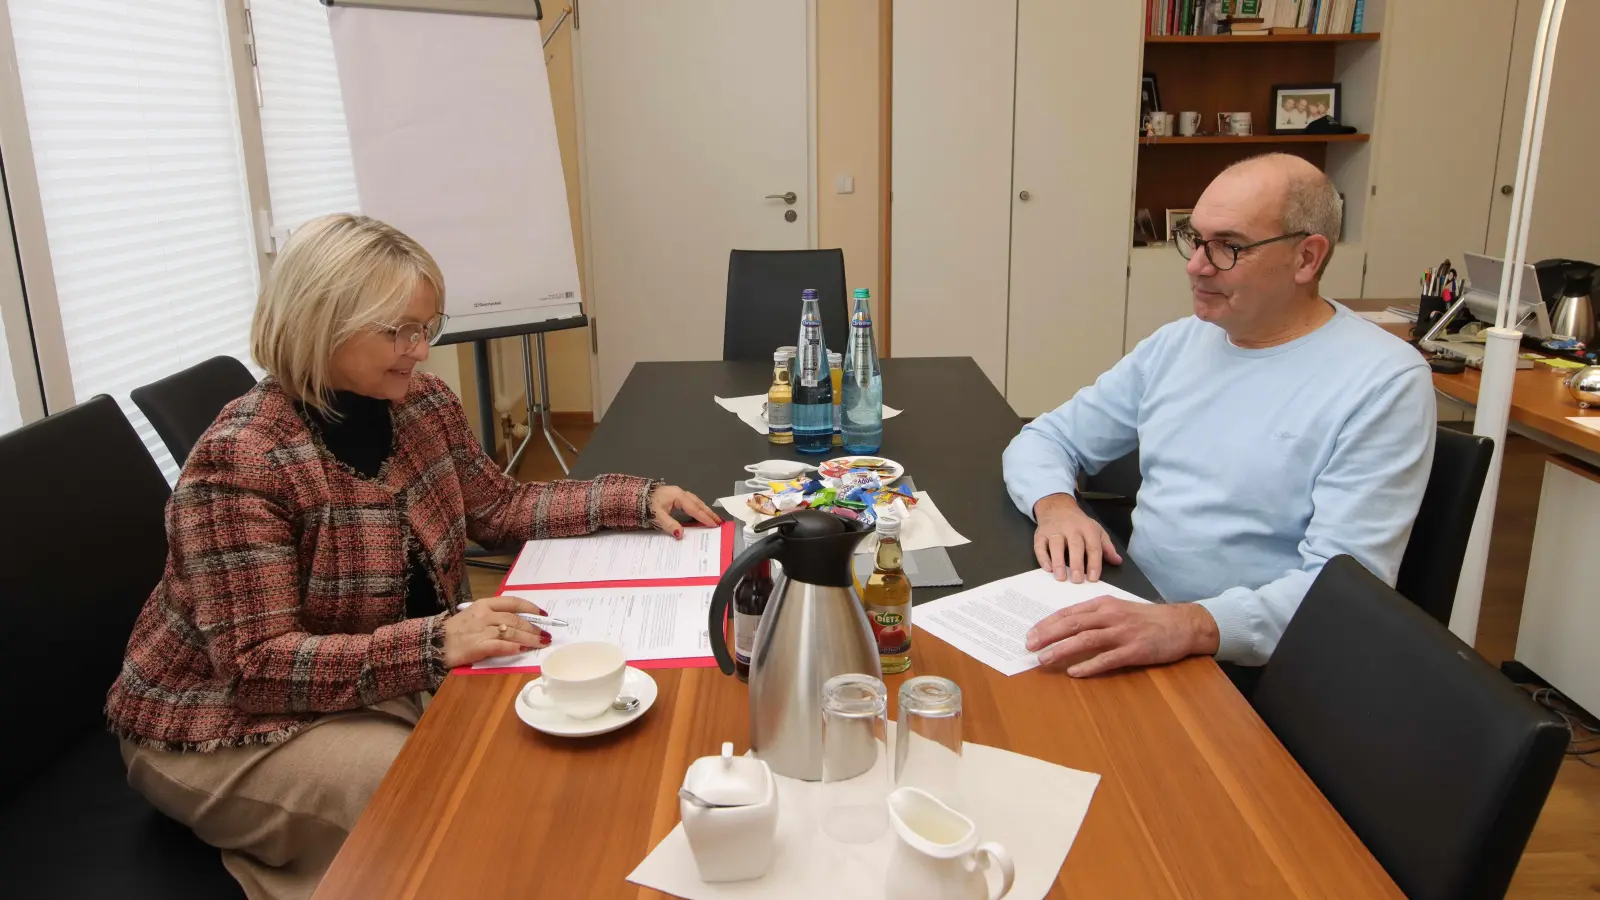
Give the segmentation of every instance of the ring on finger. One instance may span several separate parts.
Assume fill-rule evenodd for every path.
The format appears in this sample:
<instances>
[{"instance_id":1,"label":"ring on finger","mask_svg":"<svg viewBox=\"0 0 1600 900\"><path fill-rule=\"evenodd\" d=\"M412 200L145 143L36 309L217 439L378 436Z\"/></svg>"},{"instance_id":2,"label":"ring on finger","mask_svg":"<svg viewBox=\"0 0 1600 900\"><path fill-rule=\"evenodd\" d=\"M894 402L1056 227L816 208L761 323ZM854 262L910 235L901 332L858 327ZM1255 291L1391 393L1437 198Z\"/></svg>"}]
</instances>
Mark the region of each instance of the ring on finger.
<instances>
[{"instance_id":1,"label":"ring on finger","mask_svg":"<svg viewBox=\"0 0 1600 900\"><path fill-rule=\"evenodd\" d=\"M508 631L508 626L502 623L496 625L498 638L502 640L506 638Z\"/></svg>"}]
</instances>

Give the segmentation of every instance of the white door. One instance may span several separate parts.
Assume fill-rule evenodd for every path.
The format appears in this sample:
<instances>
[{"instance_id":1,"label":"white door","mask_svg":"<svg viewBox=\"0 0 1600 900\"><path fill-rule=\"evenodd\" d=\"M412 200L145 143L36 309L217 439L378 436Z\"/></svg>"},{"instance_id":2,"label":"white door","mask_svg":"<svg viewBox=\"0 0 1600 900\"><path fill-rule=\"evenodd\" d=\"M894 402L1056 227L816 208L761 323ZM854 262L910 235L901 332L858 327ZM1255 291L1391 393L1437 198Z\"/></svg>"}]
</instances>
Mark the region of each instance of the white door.
<instances>
[{"instance_id":1,"label":"white door","mask_svg":"<svg viewBox=\"0 0 1600 900\"><path fill-rule=\"evenodd\" d=\"M892 203L892 353L899 356L972 356L999 391L1006 391L1007 319L1011 217L1014 88L1016 78L1017 0L974 3L969 0L919 0L895 5L893 18Z\"/></svg>"},{"instance_id":2,"label":"white door","mask_svg":"<svg viewBox=\"0 0 1600 900\"><path fill-rule=\"evenodd\" d=\"M729 252L733 249L801 249L810 246L811 198L808 5L806 0L682 0L669 4L587 0L581 5L577 45L583 188L590 269L590 312L598 319L598 412L603 412L637 361L720 359ZM767 197L792 193L794 202Z\"/></svg>"},{"instance_id":3,"label":"white door","mask_svg":"<svg viewBox=\"0 0 1600 900\"><path fill-rule=\"evenodd\" d=\"M1461 253L1483 247L1496 168L1497 132L1507 87L1507 70L1516 5L1505 0L1410 0L1390 4L1381 37L1383 52L1382 98L1375 133L1374 195L1366 206L1364 245L1368 251L1364 297L1400 298L1417 296L1421 271L1447 258L1460 262Z\"/></svg>"},{"instance_id":4,"label":"white door","mask_svg":"<svg viewBox=\"0 0 1600 900\"><path fill-rule=\"evenodd\" d=\"M1055 408L1114 365L1122 354L1136 157L1132 133L1140 83L1143 18L1141 3L1108 4L1097 13L1095 29L1082 28L1083 9L1057 0L1020 0L1017 14L1014 173L1011 188L1011 234L1006 396L1017 415L1032 417ZM1102 89L1087 91L1080 78L1084 72L1097 72ZM1182 281L1170 286L1177 294Z\"/></svg>"},{"instance_id":5,"label":"white door","mask_svg":"<svg viewBox=\"0 0 1600 900\"><path fill-rule=\"evenodd\" d=\"M1600 3L1580 2L1566 4L1553 73L1535 195L1527 261L1561 257L1600 262L1600 177L1594 168L1596 111L1600 106L1600 55L1592 51L1600 39ZM1536 0L1520 0L1516 19L1486 250L1490 256L1504 256L1511 199L1510 190L1515 178L1535 36L1543 4Z\"/></svg>"}]
</instances>

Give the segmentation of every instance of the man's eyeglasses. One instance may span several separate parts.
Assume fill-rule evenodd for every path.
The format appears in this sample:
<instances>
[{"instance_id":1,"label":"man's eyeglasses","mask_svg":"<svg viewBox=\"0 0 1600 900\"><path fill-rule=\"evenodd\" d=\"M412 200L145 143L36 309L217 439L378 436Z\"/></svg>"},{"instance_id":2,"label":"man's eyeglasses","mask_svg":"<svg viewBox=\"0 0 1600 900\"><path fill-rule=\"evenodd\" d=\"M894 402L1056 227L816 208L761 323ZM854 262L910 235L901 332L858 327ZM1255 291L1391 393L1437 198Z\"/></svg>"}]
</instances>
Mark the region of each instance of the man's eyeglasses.
<instances>
[{"instance_id":1,"label":"man's eyeglasses","mask_svg":"<svg viewBox=\"0 0 1600 900\"><path fill-rule=\"evenodd\" d=\"M395 351L402 354L411 352L422 342L432 345L438 340L448 319L447 315L440 313L423 322L411 322L400 325L377 325L378 329L393 334Z\"/></svg>"},{"instance_id":2,"label":"man's eyeglasses","mask_svg":"<svg viewBox=\"0 0 1600 900\"><path fill-rule=\"evenodd\" d=\"M1174 229L1174 242L1181 256L1186 260L1191 259L1198 248L1203 246L1206 257L1213 267L1221 271L1231 270L1237 263L1238 255L1242 252L1279 241L1309 236L1308 232L1300 231L1289 233L1244 245L1240 245L1220 239L1205 240L1192 227L1185 224Z\"/></svg>"}]
</instances>

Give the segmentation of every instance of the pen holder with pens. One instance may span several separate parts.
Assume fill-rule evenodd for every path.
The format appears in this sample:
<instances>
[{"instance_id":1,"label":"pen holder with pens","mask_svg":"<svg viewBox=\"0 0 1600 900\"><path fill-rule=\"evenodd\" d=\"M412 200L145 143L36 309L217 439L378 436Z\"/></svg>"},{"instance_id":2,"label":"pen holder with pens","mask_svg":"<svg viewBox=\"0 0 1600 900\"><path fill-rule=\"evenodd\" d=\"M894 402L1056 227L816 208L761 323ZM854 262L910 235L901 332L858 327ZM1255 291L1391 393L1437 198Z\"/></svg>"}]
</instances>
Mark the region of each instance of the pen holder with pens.
<instances>
[{"instance_id":1,"label":"pen holder with pens","mask_svg":"<svg viewBox=\"0 0 1600 900\"><path fill-rule=\"evenodd\" d=\"M1448 303L1442 295L1436 296L1422 294L1419 299L1417 319L1412 328L1411 337L1413 341L1420 341L1446 312L1454 299ZM1446 333L1453 333L1460 330L1465 323L1462 316L1458 316L1446 327Z\"/></svg>"}]
</instances>

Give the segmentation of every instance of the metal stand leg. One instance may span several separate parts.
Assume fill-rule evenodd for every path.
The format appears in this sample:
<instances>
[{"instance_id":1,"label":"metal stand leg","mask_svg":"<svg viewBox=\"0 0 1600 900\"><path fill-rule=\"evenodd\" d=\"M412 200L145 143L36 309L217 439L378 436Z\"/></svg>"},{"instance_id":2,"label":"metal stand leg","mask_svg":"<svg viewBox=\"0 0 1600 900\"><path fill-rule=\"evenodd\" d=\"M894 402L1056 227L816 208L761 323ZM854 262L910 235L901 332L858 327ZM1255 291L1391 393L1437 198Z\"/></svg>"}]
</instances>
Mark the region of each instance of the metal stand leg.
<instances>
[{"instance_id":1,"label":"metal stand leg","mask_svg":"<svg viewBox=\"0 0 1600 900\"><path fill-rule=\"evenodd\" d=\"M556 443L558 438L574 455L579 451L568 439L553 428L551 418L544 334L540 333L531 341L527 334L521 337L524 372L525 406L528 422L529 432L510 459L506 470L508 474L514 473L517 465L533 438L533 427L536 415L539 420L543 434L550 446L557 462L564 474L570 473L570 468ZM538 385L545 385L545 391L540 393L535 382L534 373L533 344L536 340L538 347Z\"/></svg>"}]
</instances>

